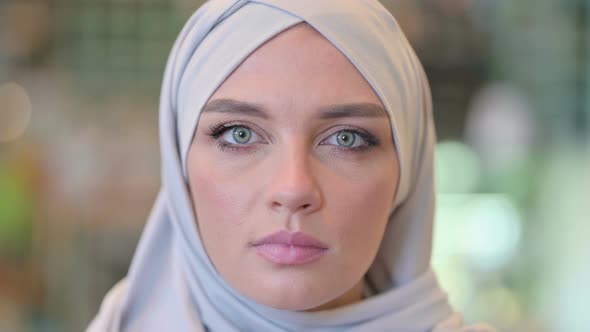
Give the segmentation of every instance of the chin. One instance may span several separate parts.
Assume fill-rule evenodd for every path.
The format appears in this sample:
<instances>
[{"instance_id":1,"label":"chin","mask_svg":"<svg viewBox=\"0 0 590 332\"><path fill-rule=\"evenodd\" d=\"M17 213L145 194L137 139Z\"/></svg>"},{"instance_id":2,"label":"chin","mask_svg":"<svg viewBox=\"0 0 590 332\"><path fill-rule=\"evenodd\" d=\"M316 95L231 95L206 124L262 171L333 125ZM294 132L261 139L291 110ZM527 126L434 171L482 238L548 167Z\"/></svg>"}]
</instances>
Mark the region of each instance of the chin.
<instances>
[{"instance_id":1,"label":"chin","mask_svg":"<svg viewBox=\"0 0 590 332\"><path fill-rule=\"evenodd\" d=\"M251 289L245 294L255 301L263 305L282 310L297 311L303 311L312 310L329 302L339 295L337 294L330 296L327 288L316 280L312 282L305 282L302 280L298 280L294 284L293 280L298 278L289 278L284 280L261 283L264 287L257 289Z\"/></svg>"}]
</instances>

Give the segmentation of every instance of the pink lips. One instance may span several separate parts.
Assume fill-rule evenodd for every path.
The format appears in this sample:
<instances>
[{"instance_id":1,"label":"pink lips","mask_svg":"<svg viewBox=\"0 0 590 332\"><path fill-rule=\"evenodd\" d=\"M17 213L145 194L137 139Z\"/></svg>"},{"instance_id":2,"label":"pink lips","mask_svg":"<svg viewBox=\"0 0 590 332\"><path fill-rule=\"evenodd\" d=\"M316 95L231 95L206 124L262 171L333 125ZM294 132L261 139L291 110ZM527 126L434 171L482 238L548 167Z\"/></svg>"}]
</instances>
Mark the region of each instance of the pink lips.
<instances>
[{"instance_id":1,"label":"pink lips","mask_svg":"<svg viewBox=\"0 0 590 332\"><path fill-rule=\"evenodd\" d=\"M309 263L319 258L329 250L327 245L312 237L300 232L293 233L286 231L279 231L263 238L254 244L257 253L264 258L274 263L282 265L299 265Z\"/></svg>"}]
</instances>

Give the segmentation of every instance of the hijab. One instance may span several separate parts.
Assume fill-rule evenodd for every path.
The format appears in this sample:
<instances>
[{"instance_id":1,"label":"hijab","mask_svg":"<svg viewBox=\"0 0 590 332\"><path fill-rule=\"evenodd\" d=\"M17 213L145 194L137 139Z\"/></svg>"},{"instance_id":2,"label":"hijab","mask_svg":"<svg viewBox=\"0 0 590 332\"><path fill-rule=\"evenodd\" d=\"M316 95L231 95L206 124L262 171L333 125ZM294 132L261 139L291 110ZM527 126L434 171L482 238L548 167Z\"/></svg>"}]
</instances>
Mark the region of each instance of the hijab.
<instances>
[{"instance_id":1,"label":"hijab","mask_svg":"<svg viewBox=\"0 0 590 332\"><path fill-rule=\"evenodd\" d=\"M142 235L127 276L110 291L88 331L355 331L456 331L462 324L460 316L453 312L430 267L434 203L433 159L435 139L429 86L421 65L396 21L377 0L210 0L198 9L188 21L175 42L167 63L160 98L160 139L162 175L161 188ZM246 57L272 37L301 22L305 22L314 28L346 56L370 84L384 105L388 114L400 165L400 177L393 209L378 253L365 278L368 297L357 303L330 310L311 312L285 311L258 304L232 288L216 271L201 242L187 186L186 167L187 154L202 108L214 92Z\"/></svg>"}]
</instances>

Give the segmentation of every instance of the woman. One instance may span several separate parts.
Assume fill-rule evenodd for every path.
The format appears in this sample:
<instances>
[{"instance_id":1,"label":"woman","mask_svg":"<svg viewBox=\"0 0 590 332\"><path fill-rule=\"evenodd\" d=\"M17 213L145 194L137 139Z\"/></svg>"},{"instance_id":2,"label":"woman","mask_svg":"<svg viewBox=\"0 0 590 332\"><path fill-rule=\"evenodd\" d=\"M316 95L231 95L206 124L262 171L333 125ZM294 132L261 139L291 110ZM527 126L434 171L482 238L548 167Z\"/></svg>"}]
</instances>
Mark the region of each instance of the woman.
<instances>
[{"instance_id":1,"label":"woman","mask_svg":"<svg viewBox=\"0 0 590 332\"><path fill-rule=\"evenodd\" d=\"M433 182L433 150L435 141L428 84L420 64L393 18L376 0L340 0L212 0L203 5L186 24L170 55L162 88L160 111L160 128L163 174L162 188L135 255L128 276L110 292L88 331L461 331L461 316L453 312L430 267L434 199ZM483 327L463 330L484 331Z\"/></svg>"}]
</instances>

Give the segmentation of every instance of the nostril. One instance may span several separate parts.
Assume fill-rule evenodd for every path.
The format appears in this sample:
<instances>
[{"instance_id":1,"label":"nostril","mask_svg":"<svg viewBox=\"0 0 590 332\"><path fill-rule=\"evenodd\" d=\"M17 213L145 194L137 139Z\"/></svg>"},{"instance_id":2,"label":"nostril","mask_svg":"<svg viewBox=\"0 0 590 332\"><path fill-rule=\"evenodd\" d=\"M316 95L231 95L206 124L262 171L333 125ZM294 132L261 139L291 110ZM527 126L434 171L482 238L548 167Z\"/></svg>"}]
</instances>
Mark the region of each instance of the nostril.
<instances>
[{"instance_id":1,"label":"nostril","mask_svg":"<svg viewBox=\"0 0 590 332\"><path fill-rule=\"evenodd\" d=\"M299 209L306 210L310 209L312 205L313 204L307 203L302 205L301 206L300 204ZM282 206L284 205L279 202L275 201L273 202L272 203L272 207L275 208L279 208L284 207Z\"/></svg>"}]
</instances>

